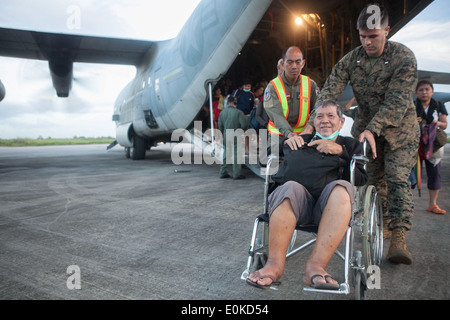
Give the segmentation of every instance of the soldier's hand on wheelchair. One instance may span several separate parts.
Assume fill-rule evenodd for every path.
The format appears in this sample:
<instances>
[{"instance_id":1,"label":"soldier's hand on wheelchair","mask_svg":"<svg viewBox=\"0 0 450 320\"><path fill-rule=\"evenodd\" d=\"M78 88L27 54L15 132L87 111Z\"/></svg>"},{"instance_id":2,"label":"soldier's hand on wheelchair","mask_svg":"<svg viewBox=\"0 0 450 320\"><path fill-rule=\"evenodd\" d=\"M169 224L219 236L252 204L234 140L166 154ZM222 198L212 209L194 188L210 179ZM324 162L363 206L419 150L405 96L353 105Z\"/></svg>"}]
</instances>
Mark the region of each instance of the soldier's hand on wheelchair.
<instances>
[{"instance_id":1,"label":"soldier's hand on wheelchair","mask_svg":"<svg viewBox=\"0 0 450 320\"><path fill-rule=\"evenodd\" d=\"M375 138L372 132L368 130L364 130L360 135L359 137L359 141L362 143L363 143L365 139L369 144L372 151L373 159L377 159L376 146Z\"/></svg>"}]
</instances>

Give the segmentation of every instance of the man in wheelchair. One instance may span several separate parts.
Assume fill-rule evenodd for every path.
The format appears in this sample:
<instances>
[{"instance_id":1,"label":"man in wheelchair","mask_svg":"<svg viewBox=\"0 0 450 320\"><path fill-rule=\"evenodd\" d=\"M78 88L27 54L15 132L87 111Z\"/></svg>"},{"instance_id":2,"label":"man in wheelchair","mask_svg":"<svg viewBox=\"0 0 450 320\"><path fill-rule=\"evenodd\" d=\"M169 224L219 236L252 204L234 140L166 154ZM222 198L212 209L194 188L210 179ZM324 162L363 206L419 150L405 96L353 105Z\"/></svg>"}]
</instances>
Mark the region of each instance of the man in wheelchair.
<instances>
[{"instance_id":1,"label":"man in wheelchair","mask_svg":"<svg viewBox=\"0 0 450 320\"><path fill-rule=\"evenodd\" d=\"M283 166L292 157L308 149L315 148L323 157L333 155L339 159L343 169L341 177L328 183L319 191L307 188L289 176L281 177L281 181L270 194L268 200L268 212L270 216L269 229L269 252L267 262L262 268L250 274L246 280L248 284L262 288L278 285L284 270L287 250L294 231L297 225L318 225L317 238L313 251L306 264L303 280L304 284L317 289L338 290L340 285L326 270L327 265L332 256L339 245L350 223L355 192L354 187L350 182L350 162L354 154L363 154L363 148L359 141L350 137L338 136L344 122L343 111L339 105L332 101L325 101L316 106L314 122L316 134L297 135L280 142L280 154L284 153L284 159L279 171L273 178L277 175L290 175L289 170L283 170ZM300 163L295 163L295 171L309 170L314 171L320 161L308 156ZM354 186L360 186L366 184L368 177L362 164L357 164L354 173Z\"/></svg>"}]
</instances>

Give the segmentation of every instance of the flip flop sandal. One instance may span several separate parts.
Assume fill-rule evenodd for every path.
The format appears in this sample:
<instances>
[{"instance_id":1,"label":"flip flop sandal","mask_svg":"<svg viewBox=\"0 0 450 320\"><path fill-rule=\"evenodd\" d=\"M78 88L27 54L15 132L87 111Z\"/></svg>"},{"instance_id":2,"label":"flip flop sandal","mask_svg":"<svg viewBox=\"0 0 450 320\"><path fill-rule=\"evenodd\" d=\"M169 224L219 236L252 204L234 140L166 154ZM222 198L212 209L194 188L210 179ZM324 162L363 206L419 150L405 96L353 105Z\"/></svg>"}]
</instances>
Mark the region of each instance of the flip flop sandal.
<instances>
[{"instance_id":1,"label":"flip flop sandal","mask_svg":"<svg viewBox=\"0 0 450 320\"><path fill-rule=\"evenodd\" d=\"M314 284L314 279L318 277L324 278L326 281L328 277L329 278L334 279L330 276L332 275L326 275L324 276L320 274L316 274L311 277L311 283L310 287L321 290L339 290L340 286L339 284L331 283L325 282L327 283L322 283Z\"/></svg>"},{"instance_id":2,"label":"flip flop sandal","mask_svg":"<svg viewBox=\"0 0 450 320\"><path fill-rule=\"evenodd\" d=\"M446 210L441 209L437 206L439 205L435 205L430 207L427 209L428 212L432 212L436 214L445 214L446 212Z\"/></svg>"},{"instance_id":3,"label":"flip flop sandal","mask_svg":"<svg viewBox=\"0 0 450 320\"><path fill-rule=\"evenodd\" d=\"M278 288L281 284L281 282L273 276L271 275L261 275L259 271L256 271L255 274L256 277L259 278L256 282L254 282L247 277L246 282L246 283L250 285L261 289L265 289L270 288L276 290L278 290ZM272 283L265 285L261 285L257 283L259 282L257 281L268 278L272 280Z\"/></svg>"}]
</instances>

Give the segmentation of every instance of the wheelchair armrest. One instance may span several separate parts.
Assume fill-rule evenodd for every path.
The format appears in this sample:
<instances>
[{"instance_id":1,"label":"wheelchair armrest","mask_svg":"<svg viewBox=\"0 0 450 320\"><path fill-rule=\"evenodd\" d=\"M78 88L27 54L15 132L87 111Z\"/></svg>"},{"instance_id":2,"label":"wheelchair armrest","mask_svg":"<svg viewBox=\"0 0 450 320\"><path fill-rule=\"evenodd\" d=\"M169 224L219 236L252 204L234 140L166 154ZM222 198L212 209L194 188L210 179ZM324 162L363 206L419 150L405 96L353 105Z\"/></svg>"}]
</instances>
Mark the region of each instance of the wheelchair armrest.
<instances>
[{"instance_id":1,"label":"wheelchair armrest","mask_svg":"<svg viewBox=\"0 0 450 320\"><path fill-rule=\"evenodd\" d=\"M357 163L362 165L365 166L369 161L368 157L367 157L364 155L353 155L350 164L350 181L354 187L355 185L355 168Z\"/></svg>"},{"instance_id":2,"label":"wheelchair armrest","mask_svg":"<svg viewBox=\"0 0 450 320\"><path fill-rule=\"evenodd\" d=\"M352 161L354 161L359 164L366 165L369 161L368 157L364 155L353 155L352 157Z\"/></svg>"},{"instance_id":3,"label":"wheelchair armrest","mask_svg":"<svg viewBox=\"0 0 450 320\"><path fill-rule=\"evenodd\" d=\"M268 156L268 160L266 164L266 168L267 168L266 174L269 174L272 163L277 162L277 163L281 163L283 159L283 157L275 154L271 154L269 155Z\"/></svg>"}]
</instances>

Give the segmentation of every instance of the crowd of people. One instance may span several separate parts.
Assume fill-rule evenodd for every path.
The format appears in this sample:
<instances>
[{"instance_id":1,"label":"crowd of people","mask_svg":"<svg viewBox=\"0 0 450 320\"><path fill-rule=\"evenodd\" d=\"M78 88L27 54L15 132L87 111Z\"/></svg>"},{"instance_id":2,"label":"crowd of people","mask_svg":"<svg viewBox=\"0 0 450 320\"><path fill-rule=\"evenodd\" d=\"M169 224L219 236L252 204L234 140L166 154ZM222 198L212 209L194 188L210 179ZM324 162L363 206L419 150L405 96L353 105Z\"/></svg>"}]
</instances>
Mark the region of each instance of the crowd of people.
<instances>
[{"instance_id":1,"label":"crowd of people","mask_svg":"<svg viewBox=\"0 0 450 320\"><path fill-rule=\"evenodd\" d=\"M256 130L261 129L267 129L269 119L263 107L263 94L268 82L261 81L254 84L249 80L245 79L236 87L233 86L232 81L228 78L222 78L214 87L212 91L213 119L214 128L217 128L219 116L226 106L224 104L228 96L234 96L237 100L237 109L240 110L252 120L254 124L250 126ZM204 131L211 128L210 115L210 102L208 98L200 112L196 120L202 121Z\"/></svg>"},{"instance_id":2,"label":"crowd of people","mask_svg":"<svg viewBox=\"0 0 450 320\"><path fill-rule=\"evenodd\" d=\"M219 175L221 179L232 177L234 179L244 179L245 177L241 172L241 165L238 160L237 155L237 141L234 145L234 155L231 159L229 154L227 159L226 148L226 130L229 129L235 130L240 129L246 130L250 128L255 130L256 141L260 129L267 129L270 120L268 115L263 106L263 96L267 83L263 81L257 83L253 86L250 80L244 79L240 85L234 89L230 78L222 78L212 90L212 96L213 128L221 131L223 138L222 144L224 146L223 159ZM201 121L203 132L211 128L210 100L208 99L203 106L196 120ZM231 164L233 169L233 175L228 174L227 168L227 164ZM250 143L248 137L246 137L246 146L247 150ZM226 110L230 108L232 111Z\"/></svg>"}]
</instances>

